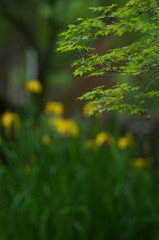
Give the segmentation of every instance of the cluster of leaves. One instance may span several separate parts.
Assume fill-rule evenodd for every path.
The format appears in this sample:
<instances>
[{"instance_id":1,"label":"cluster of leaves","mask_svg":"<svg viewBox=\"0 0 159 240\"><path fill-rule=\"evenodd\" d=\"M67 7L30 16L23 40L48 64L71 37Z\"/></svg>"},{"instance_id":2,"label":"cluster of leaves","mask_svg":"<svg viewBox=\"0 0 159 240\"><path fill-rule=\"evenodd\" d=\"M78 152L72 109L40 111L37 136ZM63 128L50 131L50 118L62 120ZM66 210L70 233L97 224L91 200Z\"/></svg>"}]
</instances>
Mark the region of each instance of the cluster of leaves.
<instances>
[{"instance_id":1,"label":"cluster of leaves","mask_svg":"<svg viewBox=\"0 0 159 240\"><path fill-rule=\"evenodd\" d=\"M159 29L158 25L159 19L159 3L155 0L131 0L125 4L125 6L120 8L115 4L105 7L91 8L91 10L98 13L99 17L90 18L86 19L78 18L76 24L69 25L67 31L62 33L63 38L59 43L57 51L64 52L69 52L75 50L79 51L79 59L73 62L72 64L75 68L74 75L82 75L102 77L115 73L128 76L134 76L134 81L133 86L130 84L119 84L111 89L105 90L98 88L94 89L92 92L84 94L80 99L90 99L97 104L97 109L94 110L100 113L106 110L108 111L113 110L125 111L131 114L138 113L142 114L147 112L142 105L145 101L145 99L155 96L159 96L159 91L154 91L151 86L155 82L158 80L159 74L158 70L159 68L159 38L158 40ZM136 34L136 40L129 45L112 49L109 49L104 53L100 55L91 43L101 37L114 36L119 37L127 33L132 33Z\"/></svg>"}]
</instances>

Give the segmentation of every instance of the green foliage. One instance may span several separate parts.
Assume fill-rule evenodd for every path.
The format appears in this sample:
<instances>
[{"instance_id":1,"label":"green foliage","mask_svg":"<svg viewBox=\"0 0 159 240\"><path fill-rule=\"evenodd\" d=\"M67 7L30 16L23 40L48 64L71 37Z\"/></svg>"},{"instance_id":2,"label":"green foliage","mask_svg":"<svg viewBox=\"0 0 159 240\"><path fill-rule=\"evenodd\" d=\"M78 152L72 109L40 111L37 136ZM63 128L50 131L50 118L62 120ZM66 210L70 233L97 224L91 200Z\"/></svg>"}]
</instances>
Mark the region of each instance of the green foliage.
<instances>
[{"instance_id":1,"label":"green foliage","mask_svg":"<svg viewBox=\"0 0 159 240\"><path fill-rule=\"evenodd\" d=\"M121 119L110 114L107 124L92 116L86 120L84 116L88 116L89 105L84 106L83 112L83 120L79 118L63 119L64 108L60 102L47 102L42 112L37 115L35 100L32 94L41 94L33 86L27 84L27 88L30 93L30 108L24 114L7 111L1 116L0 123L0 187L1 191L0 212L0 237L4 240L10 239L15 240L64 240L89 240L106 239L129 240L155 240L159 238L159 231L158 224L159 218L157 214L159 210L159 191L158 184L159 178L157 162L158 158L158 153L154 151L159 145L158 131L155 132L157 136L153 144L149 139L142 141L139 133L135 134L128 128L122 132ZM122 84L122 91L129 91L127 85ZM102 86L96 89L98 95L102 94ZM87 94L90 100L92 95ZM134 87L133 91L139 90Z\"/></svg>"},{"instance_id":2,"label":"green foliage","mask_svg":"<svg viewBox=\"0 0 159 240\"><path fill-rule=\"evenodd\" d=\"M63 38L59 43L57 51L64 52L69 52L75 50L79 52L79 59L73 62L72 64L75 68L74 75L82 75L102 77L112 74L117 74L135 77L133 86L128 85L128 83L123 84L119 84L111 89L103 91L100 88L100 95L99 92L99 88L93 90L92 93L85 94L80 99L86 99L91 96L94 103L97 103L97 109L94 110L100 113L106 110L108 111L113 110L125 111L131 114L137 113L146 114L145 106L141 106L147 98L153 97L159 95L159 91L150 89L154 86L152 84L158 80L159 73L158 70L159 65L158 64L159 41L158 36L159 29L158 25L159 21L159 3L155 0L145 0L141 1L135 0L130 0L123 7L119 7L115 4L105 7L90 8L93 12L98 12L98 17L85 19L81 18L77 19L76 24L69 25L67 31L62 33ZM99 54L92 43L101 37L114 36L117 38L123 35L125 38L127 33L132 33L136 35L136 40L129 45L112 49L108 49L105 53Z\"/></svg>"},{"instance_id":3,"label":"green foliage","mask_svg":"<svg viewBox=\"0 0 159 240\"><path fill-rule=\"evenodd\" d=\"M17 130L12 133L7 131L1 132L0 145L0 187L1 191L0 212L0 220L1 224L0 233L1 239L6 240L10 239L15 240L48 240L52 239L57 240L91 240L104 239L131 240L142 239L140 240L158 239L159 235L158 224L159 218L157 214L159 210L159 204L158 171L156 167L156 172L152 170L156 160L158 160L158 155L153 159L151 155L150 142L144 143L142 155L138 148L139 142L138 137L129 132L121 133L121 128L120 119L110 118L107 124L104 124L95 118L90 118L83 123L78 120L76 122L79 126L78 134L72 136L63 131L63 124L58 130L53 124L55 119L64 124L60 117L50 112L50 114L43 113L39 118L36 115L20 116L20 127L12 130ZM10 130L9 119L13 117L10 113L5 121L1 121L1 127L3 126L5 130ZM102 90L100 88L96 90L100 94ZM158 147L158 137L155 142Z\"/></svg>"}]
</instances>

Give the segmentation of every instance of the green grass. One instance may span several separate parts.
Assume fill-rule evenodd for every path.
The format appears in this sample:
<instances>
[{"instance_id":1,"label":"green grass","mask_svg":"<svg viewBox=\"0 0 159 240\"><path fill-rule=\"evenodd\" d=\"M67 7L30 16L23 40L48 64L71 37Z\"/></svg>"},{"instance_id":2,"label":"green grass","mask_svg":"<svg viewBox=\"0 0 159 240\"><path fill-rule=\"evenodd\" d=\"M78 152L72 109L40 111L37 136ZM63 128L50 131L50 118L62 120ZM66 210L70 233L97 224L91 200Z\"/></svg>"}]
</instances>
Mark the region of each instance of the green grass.
<instances>
[{"instance_id":1,"label":"green grass","mask_svg":"<svg viewBox=\"0 0 159 240\"><path fill-rule=\"evenodd\" d=\"M77 135L73 137L70 133L61 134L56 130L55 126L49 124L48 120L51 116L42 115L37 121L34 116L30 117L21 118L21 126L19 131L9 136L1 133L1 138L0 189L0 239L5 240L74 240L101 240L105 239L114 240L159 240L159 202L158 169L153 169L154 163L149 163L150 153L149 148L144 158L148 163L143 166L137 167L130 165L132 159L140 157L137 136L133 136L134 145L119 149L118 144L119 138L123 137L121 134L121 125L119 119L112 118L107 125L103 125L101 121L92 117L82 122L78 121L79 131ZM95 145L96 136L101 132L108 132L114 137L114 144L111 145L106 141L100 146ZM85 142L92 138L94 144L87 149Z\"/></svg>"}]
</instances>

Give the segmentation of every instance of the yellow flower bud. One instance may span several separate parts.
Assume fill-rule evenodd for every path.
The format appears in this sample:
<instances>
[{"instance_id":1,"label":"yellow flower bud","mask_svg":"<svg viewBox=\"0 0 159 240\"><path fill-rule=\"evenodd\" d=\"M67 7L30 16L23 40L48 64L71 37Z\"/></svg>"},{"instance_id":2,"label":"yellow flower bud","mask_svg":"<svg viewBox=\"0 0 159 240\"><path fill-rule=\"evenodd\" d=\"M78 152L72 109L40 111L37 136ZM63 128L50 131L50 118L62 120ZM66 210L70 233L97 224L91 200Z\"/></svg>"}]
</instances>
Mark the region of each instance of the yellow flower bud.
<instances>
[{"instance_id":1,"label":"yellow flower bud","mask_svg":"<svg viewBox=\"0 0 159 240\"><path fill-rule=\"evenodd\" d=\"M26 82L25 86L26 90L27 90L33 93L40 94L43 90L43 89L42 85L39 80L32 80L27 82Z\"/></svg>"},{"instance_id":2,"label":"yellow flower bud","mask_svg":"<svg viewBox=\"0 0 159 240\"><path fill-rule=\"evenodd\" d=\"M62 103L58 102L49 101L45 106L44 110L46 114L53 114L59 116L61 116L63 114L64 110L64 108Z\"/></svg>"}]
</instances>

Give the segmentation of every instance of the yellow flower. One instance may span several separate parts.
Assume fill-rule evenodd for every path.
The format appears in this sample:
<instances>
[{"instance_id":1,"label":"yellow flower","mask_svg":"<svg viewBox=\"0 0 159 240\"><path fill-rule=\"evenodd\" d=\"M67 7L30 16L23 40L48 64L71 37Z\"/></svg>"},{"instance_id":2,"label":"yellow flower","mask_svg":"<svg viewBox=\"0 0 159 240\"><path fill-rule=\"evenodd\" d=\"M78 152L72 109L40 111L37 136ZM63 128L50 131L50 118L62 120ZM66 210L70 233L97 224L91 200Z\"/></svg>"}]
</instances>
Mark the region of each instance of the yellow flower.
<instances>
[{"instance_id":1,"label":"yellow flower","mask_svg":"<svg viewBox=\"0 0 159 240\"><path fill-rule=\"evenodd\" d=\"M130 163L131 167L135 167L142 168L146 166L146 160L143 158L139 157L139 158L132 159Z\"/></svg>"},{"instance_id":2,"label":"yellow flower","mask_svg":"<svg viewBox=\"0 0 159 240\"><path fill-rule=\"evenodd\" d=\"M8 111L6 111L2 116L1 120L1 124L4 126L6 133L6 134L10 135L11 133L12 126L13 126L13 130L18 130L20 127L20 120L18 114Z\"/></svg>"},{"instance_id":3,"label":"yellow flower","mask_svg":"<svg viewBox=\"0 0 159 240\"><path fill-rule=\"evenodd\" d=\"M52 123L55 127L57 131L61 134L67 134L67 133L73 136L77 136L79 132L79 128L75 122L74 120L70 119L65 120L65 119L58 117L59 118L54 118L52 119Z\"/></svg>"},{"instance_id":4,"label":"yellow flower","mask_svg":"<svg viewBox=\"0 0 159 240\"><path fill-rule=\"evenodd\" d=\"M14 113L7 111L2 115L1 121L2 125L7 128L11 126L14 120Z\"/></svg>"},{"instance_id":5,"label":"yellow flower","mask_svg":"<svg viewBox=\"0 0 159 240\"><path fill-rule=\"evenodd\" d=\"M118 148L122 150L128 147L133 147L134 146L134 142L132 138L130 137L125 136L127 137L122 137L118 140L117 144Z\"/></svg>"},{"instance_id":6,"label":"yellow flower","mask_svg":"<svg viewBox=\"0 0 159 240\"><path fill-rule=\"evenodd\" d=\"M65 134L66 132L65 120L63 118L57 117L59 118L55 118L51 119L51 123L55 126L56 130L61 134Z\"/></svg>"},{"instance_id":7,"label":"yellow flower","mask_svg":"<svg viewBox=\"0 0 159 240\"><path fill-rule=\"evenodd\" d=\"M26 82L25 87L28 91L38 94L40 94L43 90L42 84L41 84L39 80L33 80Z\"/></svg>"},{"instance_id":8,"label":"yellow flower","mask_svg":"<svg viewBox=\"0 0 159 240\"><path fill-rule=\"evenodd\" d=\"M49 136L47 135L43 135L41 139L42 143L46 145L50 145L51 144L51 140Z\"/></svg>"},{"instance_id":9,"label":"yellow flower","mask_svg":"<svg viewBox=\"0 0 159 240\"><path fill-rule=\"evenodd\" d=\"M125 149L128 145L129 147L129 139L127 137L123 137L119 139L117 143L119 149Z\"/></svg>"},{"instance_id":10,"label":"yellow flower","mask_svg":"<svg viewBox=\"0 0 159 240\"><path fill-rule=\"evenodd\" d=\"M92 103L88 103L84 106L83 111L83 115L84 117L88 117L90 115L91 109L92 111L95 107L96 108L97 105Z\"/></svg>"},{"instance_id":11,"label":"yellow flower","mask_svg":"<svg viewBox=\"0 0 159 240\"><path fill-rule=\"evenodd\" d=\"M111 145L115 144L114 143L114 139L110 133L105 132L102 132L98 133L98 134L95 139L95 144L98 146L100 146L104 144L105 141L106 143L106 141Z\"/></svg>"},{"instance_id":12,"label":"yellow flower","mask_svg":"<svg viewBox=\"0 0 159 240\"><path fill-rule=\"evenodd\" d=\"M77 124L76 124L74 120L70 119L66 119L68 120L65 120L66 128L66 132L73 136L77 136L79 133L79 128Z\"/></svg>"},{"instance_id":13,"label":"yellow flower","mask_svg":"<svg viewBox=\"0 0 159 240\"><path fill-rule=\"evenodd\" d=\"M61 116L63 114L64 110L63 104L59 102L55 102L49 101L45 106L45 110L44 108L45 113L50 114L54 114L58 116Z\"/></svg>"}]
</instances>

